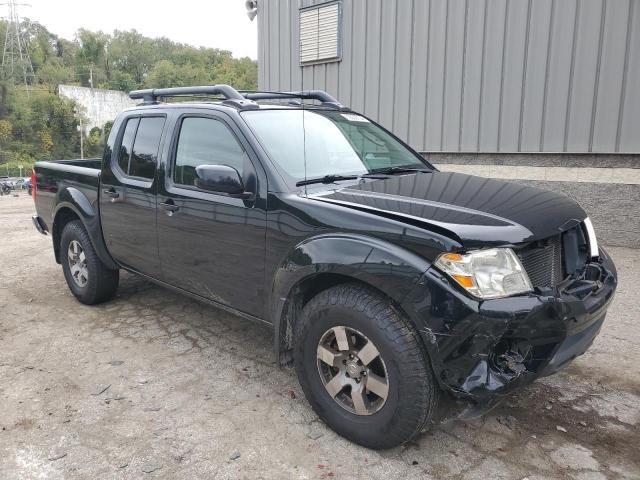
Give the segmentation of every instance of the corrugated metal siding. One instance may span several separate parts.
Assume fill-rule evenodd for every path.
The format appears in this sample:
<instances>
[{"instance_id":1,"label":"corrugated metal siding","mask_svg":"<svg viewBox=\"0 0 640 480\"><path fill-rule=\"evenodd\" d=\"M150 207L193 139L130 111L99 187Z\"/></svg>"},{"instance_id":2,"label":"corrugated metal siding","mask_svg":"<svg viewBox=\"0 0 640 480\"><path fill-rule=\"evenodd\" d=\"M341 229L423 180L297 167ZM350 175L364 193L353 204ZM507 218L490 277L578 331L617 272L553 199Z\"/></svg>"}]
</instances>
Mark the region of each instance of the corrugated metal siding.
<instances>
[{"instance_id":1,"label":"corrugated metal siding","mask_svg":"<svg viewBox=\"0 0 640 480\"><path fill-rule=\"evenodd\" d=\"M464 152L565 152L640 153L640 0L342 0L342 58L340 62L300 66L298 21L300 8L321 4L318 0L260 0L259 5L259 87L267 90L324 88L345 104L374 118L421 151Z\"/></svg>"}]
</instances>

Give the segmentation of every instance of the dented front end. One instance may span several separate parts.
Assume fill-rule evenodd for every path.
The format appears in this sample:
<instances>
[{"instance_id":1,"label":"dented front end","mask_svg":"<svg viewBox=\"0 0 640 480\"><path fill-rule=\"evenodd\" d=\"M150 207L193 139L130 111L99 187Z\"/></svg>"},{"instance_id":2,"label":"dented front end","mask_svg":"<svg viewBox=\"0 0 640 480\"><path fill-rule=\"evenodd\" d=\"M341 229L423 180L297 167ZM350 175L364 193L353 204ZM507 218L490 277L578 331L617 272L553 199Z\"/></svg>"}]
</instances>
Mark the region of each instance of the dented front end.
<instances>
[{"instance_id":1,"label":"dented front end","mask_svg":"<svg viewBox=\"0 0 640 480\"><path fill-rule=\"evenodd\" d=\"M454 398L456 402L442 402L459 406L454 416L463 417L481 413L497 403L505 394L540 377L554 373L587 350L600 330L617 285L617 274L612 261L602 249L600 258L589 261L584 269L568 278L554 288L537 288L530 294L482 301L470 298L451 279L434 268L429 269L403 303L405 310L413 316L427 347L435 374L443 390Z\"/></svg>"}]
</instances>

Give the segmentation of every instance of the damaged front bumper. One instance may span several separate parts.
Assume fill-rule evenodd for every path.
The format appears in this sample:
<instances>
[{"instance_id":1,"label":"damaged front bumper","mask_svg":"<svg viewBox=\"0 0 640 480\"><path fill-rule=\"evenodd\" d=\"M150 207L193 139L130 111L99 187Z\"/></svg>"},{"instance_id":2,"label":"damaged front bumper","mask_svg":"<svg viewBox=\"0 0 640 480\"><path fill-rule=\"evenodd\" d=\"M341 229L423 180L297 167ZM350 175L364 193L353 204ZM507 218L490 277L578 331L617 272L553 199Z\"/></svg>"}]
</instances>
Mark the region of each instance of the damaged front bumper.
<instances>
[{"instance_id":1,"label":"damaged front bumper","mask_svg":"<svg viewBox=\"0 0 640 480\"><path fill-rule=\"evenodd\" d=\"M441 386L455 401L446 402L449 406L446 416L469 417L483 413L495 405L505 395L537 378L554 373L587 350L600 330L617 285L617 273L611 259L603 249L600 258L590 263L581 277L572 279L553 289L537 290L531 294L483 301L474 300L461 291L444 275L432 268L425 273L418 285L402 304L405 310L411 313L425 341L435 374Z\"/></svg>"}]
</instances>

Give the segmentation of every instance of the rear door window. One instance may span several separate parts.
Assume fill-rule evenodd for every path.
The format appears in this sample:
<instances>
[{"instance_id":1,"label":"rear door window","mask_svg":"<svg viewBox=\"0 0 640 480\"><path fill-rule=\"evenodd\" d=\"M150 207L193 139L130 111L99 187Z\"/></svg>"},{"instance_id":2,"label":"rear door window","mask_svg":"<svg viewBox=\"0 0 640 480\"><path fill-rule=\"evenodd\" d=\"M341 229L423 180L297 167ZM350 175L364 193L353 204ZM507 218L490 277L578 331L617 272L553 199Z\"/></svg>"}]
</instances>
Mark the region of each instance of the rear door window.
<instances>
[{"instance_id":1,"label":"rear door window","mask_svg":"<svg viewBox=\"0 0 640 480\"><path fill-rule=\"evenodd\" d=\"M154 178L158 157L159 146L165 121L165 117L136 117L128 120L125 127L118 153L118 167L125 176L141 178L151 180Z\"/></svg>"},{"instance_id":2,"label":"rear door window","mask_svg":"<svg viewBox=\"0 0 640 480\"><path fill-rule=\"evenodd\" d=\"M129 164L133 143L138 125L139 121L139 118L132 118L127 121L118 156L118 164L123 173L128 174L129 170Z\"/></svg>"},{"instance_id":3,"label":"rear door window","mask_svg":"<svg viewBox=\"0 0 640 480\"><path fill-rule=\"evenodd\" d=\"M140 121L133 146L128 175L134 177L138 177L148 179L153 179L155 174L160 141L165 121L164 117L142 117Z\"/></svg>"}]
</instances>

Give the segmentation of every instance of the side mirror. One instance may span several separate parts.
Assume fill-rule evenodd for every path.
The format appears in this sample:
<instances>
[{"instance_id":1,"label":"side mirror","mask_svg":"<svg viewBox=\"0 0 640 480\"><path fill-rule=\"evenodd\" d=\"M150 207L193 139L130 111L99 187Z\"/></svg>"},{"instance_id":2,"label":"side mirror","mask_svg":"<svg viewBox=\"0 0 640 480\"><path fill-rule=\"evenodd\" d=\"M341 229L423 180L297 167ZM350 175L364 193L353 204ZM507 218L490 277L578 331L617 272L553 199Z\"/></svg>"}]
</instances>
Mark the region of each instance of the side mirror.
<instances>
[{"instance_id":1,"label":"side mirror","mask_svg":"<svg viewBox=\"0 0 640 480\"><path fill-rule=\"evenodd\" d=\"M233 197L248 198L251 194L244 191L244 185L239 173L236 169L225 165L201 165L195 168L196 174L194 181L194 185L198 188L209 191L228 195Z\"/></svg>"}]
</instances>

